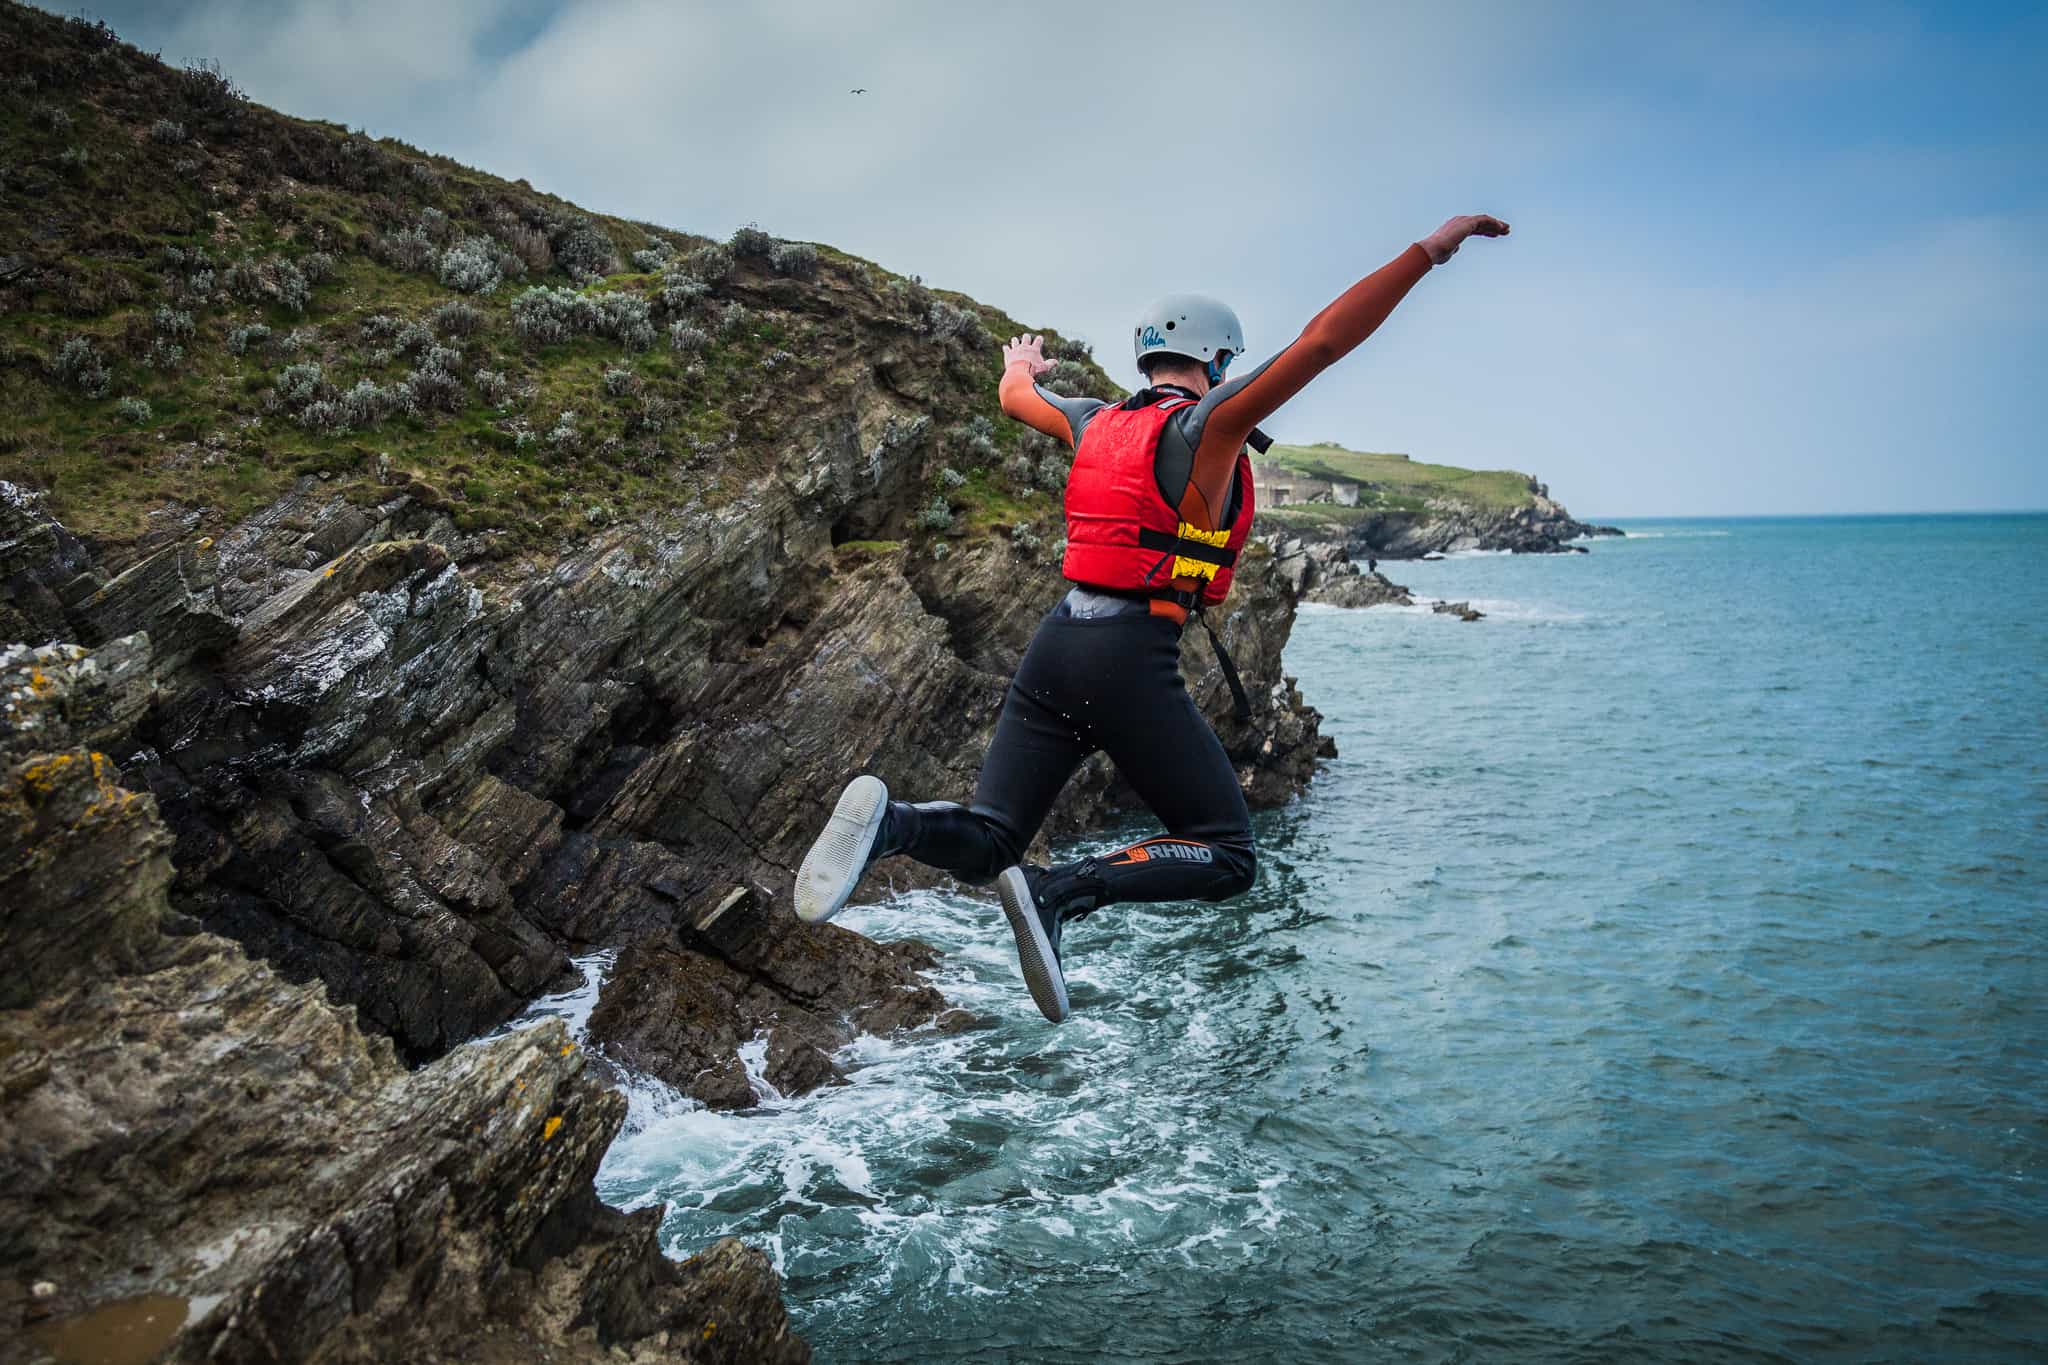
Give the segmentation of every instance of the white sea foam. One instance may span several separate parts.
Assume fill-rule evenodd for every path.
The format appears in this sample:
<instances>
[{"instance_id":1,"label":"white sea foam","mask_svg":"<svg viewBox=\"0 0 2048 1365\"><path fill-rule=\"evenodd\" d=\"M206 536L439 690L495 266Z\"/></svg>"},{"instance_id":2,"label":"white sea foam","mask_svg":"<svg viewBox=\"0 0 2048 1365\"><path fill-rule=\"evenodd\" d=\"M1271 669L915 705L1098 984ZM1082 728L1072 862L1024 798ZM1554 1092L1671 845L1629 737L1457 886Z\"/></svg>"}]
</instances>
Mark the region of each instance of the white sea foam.
<instances>
[{"instance_id":1,"label":"white sea foam","mask_svg":"<svg viewBox=\"0 0 2048 1365\"><path fill-rule=\"evenodd\" d=\"M520 1014L484 1037L496 1038L520 1031L551 1019L561 1019L574 1039L581 1044L585 1035L589 1018L616 959L616 950L606 949L571 959L580 974L580 982L566 990L537 998Z\"/></svg>"}]
</instances>

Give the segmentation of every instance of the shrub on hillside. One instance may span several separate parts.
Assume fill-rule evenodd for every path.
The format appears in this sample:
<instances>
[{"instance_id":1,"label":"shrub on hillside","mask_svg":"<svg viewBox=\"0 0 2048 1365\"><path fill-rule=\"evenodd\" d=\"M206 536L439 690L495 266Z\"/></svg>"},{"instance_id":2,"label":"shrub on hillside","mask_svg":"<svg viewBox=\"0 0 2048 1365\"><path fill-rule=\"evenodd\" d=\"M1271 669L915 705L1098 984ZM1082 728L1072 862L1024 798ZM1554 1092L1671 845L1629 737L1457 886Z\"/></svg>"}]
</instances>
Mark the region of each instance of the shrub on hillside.
<instances>
[{"instance_id":1,"label":"shrub on hillside","mask_svg":"<svg viewBox=\"0 0 2048 1365\"><path fill-rule=\"evenodd\" d=\"M58 381L78 390L90 399L104 396L110 384L111 376L103 357L91 341L84 336L73 336L61 346L51 364L51 372Z\"/></svg>"},{"instance_id":2,"label":"shrub on hillside","mask_svg":"<svg viewBox=\"0 0 2048 1365\"><path fill-rule=\"evenodd\" d=\"M277 300L283 306L295 312L304 312L310 302L311 294L311 284L295 264L280 257L274 260L273 269L276 285Z\"/></svg>"},{"instance_id":3,"label":"shrub on hillside","mask_svg":"<svg viewBox=\"0 0 2048 1365\"><path fill-rule=\"evenodd\" d=\"M487 406L502 407L512 396L513 386L510 380L501 372L483 368L474 373L472 381L480 397Z\"/></svg>"},{"instance_id":4,"label":"shrub on hillside","mask_svg":"<svg viewBox=\"0 0 2048 1365\"><path fill-rule=\"evenodd\" d=\"M728 245L735 256L742 258L765 258L769 256L778 240L755 224L748 224L735 231L729 240Z\"/></svg>"},{"instance_id":5,"label":"shrub on hillside","mask_svg":"<svg viewBox=\"0 0 2048 1365\"><path fill-rule=\"evenodd\" d=\"M252 347L261 346L271 338L271 330L267 325L259 324L234 327L228 334L226 345L231 354L243 357Z\"/></svg>"},{"instance_id":6,"label":"shrub on hillside","mask_svg":"<svg viewBox=\"0 0 2048 1365\"><path fill-rule=\"evenodd\" d=\"M735 302L728 305L720 314L718 322L720 336L734 337L745 329L751 319L748 310L741 304Z\"/></svg>"},{"instance_id":7,"label":"shrub on hillside","mask_svg":"<svg viewBox=\"0 0 2048 1365\"><path fill-rule=\"evenodd\" d=\"M814 280L818 274L819 258L816 248L808 243L783 242L775 245L769 254L769 262L772 269L779 274L806 281Z\"/></svg>"},{"instance_id":8,"label":"shrub on hillside","mask_svg":"<svg viewBox=\"0 0 2048 1365\"><path fill-rule=\"evenodd\" d=\"M69 132L73 122L69 114L53 105L45 103L36 105L30 112L30 122L35 128L54 133Z\"/></svg>"},{"instance_id":9,"label":"shrub on hillside","mask_svg":"<svg viewBox=\"0 0 2048 1365\"><path fill-rule=\"evenodd\" d=\"M540 286L527 289L512 302L511 315L514 330L521 336L542 345L568 341L580 331L576 316L586 302L576 290L566 288Z\"/></svg>"},{"instance_id":10,"label":"shrub on hillside","mask_svg":"<svg viewBox=\"0 0 2048 1365\"><path fill-rule=\"evenodd\" d=\"M1092 345L1084 340L1074 339L1056 339L1044 348L1048 357L1056 361L1065 360L1077 362L1084 362L1092 358Z\"/></svg>"},{"instance_id":11,"label":"shrub on hillside","mask_svg":"<svg viewBox=\"0 0 2048 1365\"><path fill-rule=\"evenodd\" d=\"M636 295L614 291L585 296L572 289L541 287L527 289L512 303L513 328L522 336L543 345L559 343L580 335L604 336L617 340L631 349L644 349L652 345L656 337L647 300Z\"/></svg>"},{"instance_id":12,"label":"shrub on hillside","mask_svg":"<svg viewBox=\"0 0 2048 1365\"><path fill-rule=\"evenodd\" d=\"M942 487L946 489L954 489L964 486L968 481L965 475L951 466L944 466L939 470L938 479Z\"/></svg>"},{"instance_id":13,"label":"shrub on hillside","mask_svg":"<svg viewBox=\"0 0 2048 1365\"><path fill-rule=\"evenodd\" d=\"M434 411L458 413L466 402L466 392L462 383L443 358L454 354L437 348L408 377L401 386L404 407L410 415L421 416Z\"/></svg>"},{"instance_id":14,"label":"shrub on hillside","mask_svg":"<svg viewBox=\"0 0 2048 1365\"><path fill-rule=\"evenodd\" d=\"M1073 360L1061 360L1039 381L1049 390L1065 396L1085 396L1092 382L1093 376L1085 366Z\"/></svg>"},{"instance_id":15,"label":"shrub on hillside","mask_svg":"<svg viewBox=\"0 0 2048 1365\"><path fill-rule=\"evenodd\" d=\"M402 405L402 396L392 389L383 387L368 379L363 379L338 399L343 423L352 430L376 426Z\"/></svg>"},{"instance_id":16,"label":"shrub on hillside","mask_svg":"<svg viewBox=\"0 0 2048 1365\"><path fill-rule=\"evenodd\" d=\"M649 274L662 271L675 252L674 244L663 238L650 238L649 246L633 254L631 259L636 269Z\"/></svg>"},{"instance_id":17,"label":"shrub on hillside","mask_svg":"<svg viewBox=\"0 0 2048 1365\"><path fill-rule=\"evenodd\" d=\"M323 251L312 251L298 258L295 265L310 286L318 286L333 278L337 268L337 262L330 253Z\"/></svg>"},{"instance_id":18,"label":"shrub on hillside","mask_svg":"<svg viewBox=\"0 0 2048 1365\"><path fill-rule=\"evenodd\" d=\"M122 397L116 405L116 412L122 419L138 425L149 422L152 417L151 405L145 400L134 397Z\"/></svg>"},{"instance_id":19,"label":"shrub on hillside","mask_svg":"<svg viewBox=\"0 0 2048 1365\"><path fill-rule=\"evenodd\" d=\"M656 333L651 321L649 303L638 295L614 291L597 294L589 300L595 307L594 333L616 339L631 349L643 351L654 344Z\"/></svg>"},{"instance_id":20,"label":"shrub on hillside","mask_svg":"<svg viewBox=\"0 0 2048 1365\"><path fill-rule=\"evenodd\" d=\"M206 60L194 63L186 67L179 77L179 90L191 110L202 117L220 119L232 118L239 113L247 97L226 75L217 61Z\"/></svg>"},{"instance_id":21,"label":"shrub on hillside","mask_svg":"<svg viewBox=\"0 0 2048 1365\"><path fill-rule=\"evenodd\" d=\"M540 228L525 222L508 212L501 212L494 220L494 235L524 267L524 273L542 274L553 265L553 252L546 232Z\"/></svg>"},{"instance_id":22,"label":"shrub on hillside","mask_svg":"<svg viewBox=\"0 0 2048 1365\"><path fill-rule=\"evenodd\" d=\"M660 287L655 296L658 306L671 316L687 313L711 293L710 286L693 276L678 272L663 274Z\"/></svg>"},{"instance_id":23,"label":"shrub on hillside","mask_svg":"<svg viewBox=\"0 0 2048 1365\"><path fill-rule=\"evenodd\" d=\"M189 312L161 305L153 314L153 328L157 335L175 341L183 341L192 338L196 330L193 318Z\"/></svg>"},{"instance_id":24,"label":"shrub on hillside","mask_svg":"<svg viewBox=\"0 0 2048 1365\"><path fill-rule=\"evenodd\" d=\"M613 273L619 267L616 250L609 236L583 216L577 215L561 219L549 236L555 262L574 278L585 282Z\"/></svg>"},{"instance_id":25,"label":"shrub on hillside","mask_svg":"<svg viewBox=\"0 0 2048 1365\"><path fill-rule=\"evenodd\" d=\"M611 397L627 397L638 391L640 387L638 377L632 370L621 367L612 367L605 370L603 378L604 391Z\"/></svg>"},{"instance_id":26,"label":"shrub on hillside","mask_svg":"<svg viewBox=\"0 0 2048 1365\"><path fill-rule=\"evenodd\" d=\"M461 300L453 300L436 309L432 316L433 327L444 336L462 338L473 336L482 329L485 319L483 312L473 305Z\"/></svg>"},{"instance_id":27,"label":"shrub on hillside","mask_svg":"<svg viewBox=\"0 0 2048 1365\"><path fill-rule=\"evenodd\" d=\"M957 307L939 299L933 299L926 313L926 330L942 340L957 341L970 346L985 345L988 339L979 316L971 310Z\"/></svg>"},{"instance_id":28,"label":"shrub on hillside","mask_svg":"<svg viewBox=\"0 0 2048 1365\"><path fill-rule=\"evenodd\" d=\"M559 414L556 424L546 435L545 440L548 445L558 452L568 452L577 445L579 434L576 424L578 415L572 410L565 410Z\"/></svg>"},{"instance_id":29,"label":"shrub on hillside","mask_svg":"<svg viewBox=\"0 0 2048 1365\"><path fill-rule=\"evenodd\" d=\"M82 146L70 146L57 159L60 166L66 173L81 177L91 164L90 152Z\"/></svg>"},{"instance_id":30,"label":"shrub on hillside","mask_svg":"<svg viewBox=\"0 0 2048 1365\"><path fill-rule=\"evenodd\" d=\"M984 463L994 460L999 452L995 444L995 427L987 416L978 414L953 429L951 434L955 445L965 454L970 463Z\"/></svg>"},{"instance_id":31,"label":"shrub on hillside","mask_svg":"<svg viewBox=\"0 0 2048 1365\"><path fill-rule=\"evenodd\" d=\"M417 226L384 235L372 246L372 254L381 262L394 268L410 272L425 272L433 267L439 254L433 241L422 228Z\"/></svg>"},{"instance_id":32,"label":"shrub on hillside","mask_svg":"<svg viewBox=\"0 0 2048 1365\"><path fill-rule=\"evenodd\" d=\"M945 531L952 528L954 520L953 513L943 495L936 494L923 507L917 515L916 524L920 530Z\"/></svg>"},{"instance_id":33,"label":"shrub on hillside","mask_svg":"<svg viewBox=\"0 0 2048 1365\"><path fill-rule=\"evenodd\" d=\"M343 406L334 399L316 399L306 404L297 412L295 420L304 428L322 434L332 435L341 433L348 428Z\"/></svg>"},{"instance_id":34,"label":"shrub on hillside","mask_svg":"<svg viewBox=\"0 0 2048 1365\"><path fill-rule=\"evenodd\" d=\"M1040 486L1048 491L1057 493L1064 489L1071 463L1057 454L1047 454L1039 463L1036 470L1036 480Z\"/></svg>"},{"instance_id":35,"label":"shrub on hillside","mask_svg":"<svg viewBox=\"0 0 2048 1365\"><path fill-rule=\"evenodd\" d=\"M710 344L710 335L702 329L682 321L676 321L669 329L670 342L672 349L679 353L688 354L700 351Z\"/></svg>"},{"instance_id":36,"label":"shrub on hillside","mask_svg":"<svg viewBox=\"0 0 2048 1365\"><path fill-rule=\"evenodd\" d=\"M273 387L279 403L289 409L298 409L315 400L325 386L322 368L317 362L300 362L289 366L280 373Z\"/></svg>"},{"instance_id":37,"label":"shrub on hillside","mask_svg":"<svg viewBox=\"0 0 2048 1365\"><path fill-rule=\"evenodd\" d=\"M500 282L499 252L495 242L484 236L473 236L442 253L438 265L437 276L443 285L467 294L489 294Z\"/></svg>"},{"instance_id":38,"label":"shrub on hillside","mask_svg":"<svg viewBox=\"0 0 2048 1365\"><path fill-rule=\"evenodd\" d=\"M694 250L684 260L683 264L689 275L709 285L713 285L729 277L734 267L733 253L724 247L714 244L708 244Z\"/></svg>"},{"instance_id":39,"label":"shrub on hillside","mask_svg":"<svg viewBox=\"0 0 2048 1365\"><path fill-rule=\"evenodd\" d=\"M173 146L184 143L187 138L187 132L183 124L167 118L159 118L153 122L149 130L149 138L158 145Z\"/></svg>"},{"instance_id":40,"label":"shrub on hillside","mask_svg":"<svg viewBox=\"0 0 2048 1365\"><path fill-rule=\"evenodd\" d=\"M143 357L143 362L150 367L165 371L175 370L183 362L184 348L168 338L159 337L150 344Z\"/></svg>"}]
</instances>

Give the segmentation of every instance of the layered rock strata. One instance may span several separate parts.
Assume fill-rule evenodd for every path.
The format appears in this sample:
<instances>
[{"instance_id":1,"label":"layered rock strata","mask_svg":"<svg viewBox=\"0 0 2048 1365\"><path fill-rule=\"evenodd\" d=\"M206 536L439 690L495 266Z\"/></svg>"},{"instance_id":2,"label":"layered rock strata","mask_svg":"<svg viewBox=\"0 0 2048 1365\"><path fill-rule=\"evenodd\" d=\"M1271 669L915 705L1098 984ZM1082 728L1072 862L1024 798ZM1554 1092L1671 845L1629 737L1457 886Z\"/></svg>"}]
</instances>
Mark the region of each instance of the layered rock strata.
<instances>
[{"instance_id":1,"label":"layered rock strata","mask_svg":"<svg viewBox=\"0 0 2048 1365\"><path fill-rule=\"evenodd\" d=\"M149 704L149 640L135 634L90 651L65 645L0 653L0 688L10 722L0 738L0 1224L11 1231L0 1247L0 1361L116 1358L206 1361L555 1360L805 1361L765 1256L728 1240L679 1265L660 1255L657 1208L622 1215L596 1201L592 1175L624 1116L624 1099L598 1081L558 1023L480 1043L408 1072L388 1037L366 1032L316 984L297 984L169 906L173 843L150 796L127 788L105 751Z\"/></svg>"}]
</instances>

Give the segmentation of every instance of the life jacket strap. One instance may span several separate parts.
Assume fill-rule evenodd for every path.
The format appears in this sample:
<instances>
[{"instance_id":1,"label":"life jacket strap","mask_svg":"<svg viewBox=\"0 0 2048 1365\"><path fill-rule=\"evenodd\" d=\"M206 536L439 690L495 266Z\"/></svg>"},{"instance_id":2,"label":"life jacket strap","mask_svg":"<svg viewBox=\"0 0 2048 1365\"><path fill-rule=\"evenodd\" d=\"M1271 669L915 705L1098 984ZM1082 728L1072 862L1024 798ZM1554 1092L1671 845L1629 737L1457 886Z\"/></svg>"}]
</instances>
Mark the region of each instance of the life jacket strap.
<instances>
[{"instance_id":1,"label":"life jacket strap","mask_svg":"<svg viewBox=\"0 0 2048 1365\"><path fill-rule=\"evenodd\" d=\"M1138 545L1175 556L1171 571L1165 575L1169 579L1192 578L1213 579L1220 569L1234 566L1239 553L1228 546L1229 530L1204 530L1184 521L1178 524L1176 535L1143 526L1138 531Z\"/></svg>"}]
</instances>

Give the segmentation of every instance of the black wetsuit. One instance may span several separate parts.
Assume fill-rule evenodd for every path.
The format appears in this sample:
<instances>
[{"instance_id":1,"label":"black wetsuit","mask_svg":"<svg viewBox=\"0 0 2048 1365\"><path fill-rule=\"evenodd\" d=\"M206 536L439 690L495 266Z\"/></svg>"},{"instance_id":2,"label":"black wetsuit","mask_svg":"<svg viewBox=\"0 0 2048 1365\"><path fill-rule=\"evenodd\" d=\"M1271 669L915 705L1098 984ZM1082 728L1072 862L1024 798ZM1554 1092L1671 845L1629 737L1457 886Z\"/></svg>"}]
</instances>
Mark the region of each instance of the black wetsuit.
<instances>
[{"instance_id":1,"label":"black wetsuit","mask_svg":"<svg viewBox=\"0 0 2048 1365\"><path fill-rule=\"evenodd\" d=\"M890 806L891 849L979 884L1018 862L1073 772L1091 753L1102 750L1167 829L1166 835L1053 869L1050 893L1075 911L1115 902L1229 898L1251 887L1256 865L1249 815L1235 771L1215 733L1187 692L1179 670L1180 624L1148 612L1145 603L1071 591L1044 617L1006 694L1005 703L970 806L939 802Z\"/></svg>"}]
</instances>

